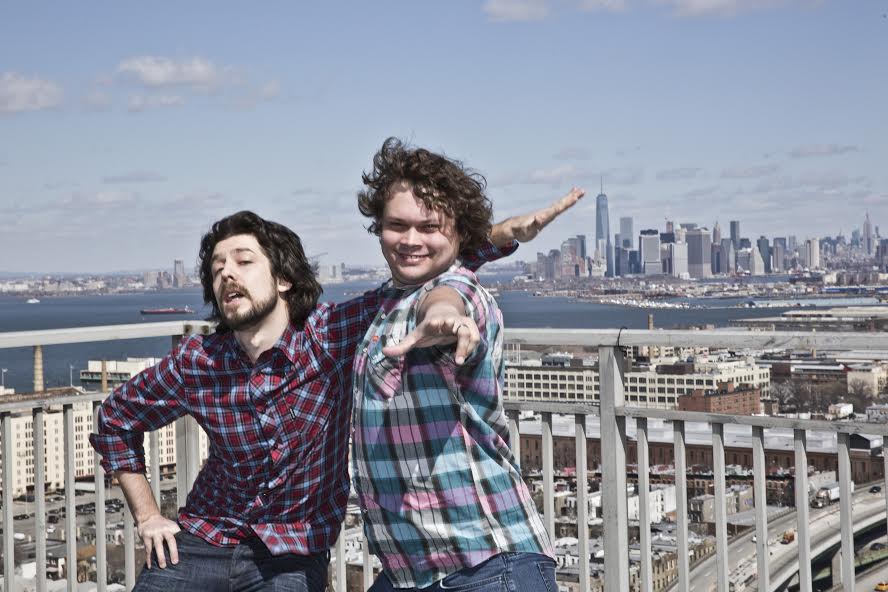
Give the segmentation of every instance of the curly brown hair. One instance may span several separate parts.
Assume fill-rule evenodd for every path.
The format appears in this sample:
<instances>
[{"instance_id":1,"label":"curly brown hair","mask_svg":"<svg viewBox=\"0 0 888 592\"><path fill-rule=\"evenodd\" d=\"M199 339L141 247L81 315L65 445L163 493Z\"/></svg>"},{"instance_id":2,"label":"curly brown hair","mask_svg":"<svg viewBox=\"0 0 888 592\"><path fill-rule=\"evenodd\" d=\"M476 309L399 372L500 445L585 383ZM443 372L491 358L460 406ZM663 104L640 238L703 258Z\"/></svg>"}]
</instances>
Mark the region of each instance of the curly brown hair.
<instances>
[{"instance_id":1,"label":"curly brown hair","mask_svg":"<svg viewBox=\"0 0 888 592\"><path fill-rule=\"evenodd\" d=\"M287 304L290 321L301 328L309 315L313 312L323 291L310 262L305 255L298 235L287 227L275 222L264 219L250 211L241 211L214 222L209 232L202 237L198 260L199 273L203 290L204 303L213 306L210 319L219 323L217 330L227 329L216 300L213 288L212 259L216 245L229 237L242 234L254 236L270 262L273 278L289 281L293 286L282 295Z\"/></svg>"},{"instance_id":2,"label":"curly brown hair","mask_svg":"<svg viewBox=\"0 0 888 592\"><path fill-rule=\"evenodd\" d=\"M358 206L361 214L373 220L366 230L378 236L382 233L381 224L385 206L393 185L400 182L409 183L415 196L430 210L446 214L454 223L460 242L460 253L464 254L477 250L486 242L490 234L492 215L492 205L485 193L486 181L482 175L466 167L460 162L421 148L415 148L394 137L384 140L382 147L373 157L373 170L369 173L363 173L362 178L365 188L358 193Z\"/></svg>"}]
</instances>

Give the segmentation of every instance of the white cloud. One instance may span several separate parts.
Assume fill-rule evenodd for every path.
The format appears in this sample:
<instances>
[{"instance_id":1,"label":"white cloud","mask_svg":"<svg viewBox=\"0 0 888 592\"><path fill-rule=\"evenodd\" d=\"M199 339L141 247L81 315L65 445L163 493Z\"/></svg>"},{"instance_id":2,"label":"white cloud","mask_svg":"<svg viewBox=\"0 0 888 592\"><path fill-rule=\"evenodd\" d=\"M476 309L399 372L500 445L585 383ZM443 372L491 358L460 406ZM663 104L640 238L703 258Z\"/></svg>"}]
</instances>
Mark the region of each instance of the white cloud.
<instances>
[{"instance_id":1,"label":"white cloud","mask_svg":"<svg viewBox=\"0 0 888 592\"><path fill-rule=\"evenodd\" d=\"M35 77L31 78L14 72L4 72L0 77L0 113L14 113L49 109L60 105L62 101L62 91L54 82Z\"/></svg>"},{"instance_id":2,"label":"white cloud","mask_svg":"<svg viewBox=\"0 0 888 592\"><path fill-rule=\"evenodd\" d=\"M153 88L176 87L188 87L195 90L210 91L237 81L232 67L221 68L211 61L201 57L194 57L177 61L166 57L152 56L139 56L124 60L117 66L117 74L131 78L146 87Z\"/></svg>"},{"instance_id":3,"label":"white cloud","mask_svg":"<svg viewBox=\"0 0 888 592\"><path fill-rule=\"evenodd\" d=\"M670 6L675 14L679 16L690 17L712 16L729 17L751 10L768 8L786 4L788 0L656 0L657 3Z\"/></svg>"},{"instance_id":4,"label":"white cloud","mask_svg":"<svg viewBox=\"0 0 888 592\"><path fill-rule=\"evenodd\" d=\"M775 164L766 164L764 165L758 165L742 167L734 167L723 170L721 177L731 179L745 179L765 177L774 174L779 170L779 166Z\"/></svg>"},{"instance_id":5,"label":"white cloud","mask_svg":"<svg viewBox=\"0 0 888 592\"><path fill-rule=\"evenodd\" d=\"M103 183L108 184L136 183L157 182L166 181L165 177L155 172L142 170L134 170L126 173L103 177Z\"/></svg>"},{"instance_id":6,"label":"white cloud","mask_svg":"<svg viewBox=\"0 0 888 592\"><path fill-rule=\"evenodd\" d=\"M794 148L789 155L795 158L817 157L839 155L859 151L859 147L854 145L822 144L812 144L810 145L805 145Z\"/></svg>"},{"instance_id":7,"label":"white cloud","mask_svg":"<svg viewBox=\"0 0 888 592\"><path fill-rule=\"evenodd\" d=\"M522 22L539 21L544 19L549 15L550 11L548 4L546 0L487 0L484 5L483 9L490 20L497 22Z\"/></svg>"},{"instance_id":8,"label":"white cloud","mask_svg":"<svg viewBox=\"0 0 888 592\"><path fill-rule=\"evenodd\" d=\"M140 112L149 109L165 107L172 107L184 105L185 101L184 97L176 95L134 95L130 97L128 104L128 110L131 112Z\"/></svg>"},{"instance_id":9,"label":"white cloud","mask_svg":"<svg viewBox=\"0 0 888 592\"><path fill-rule=\"evenodd\" d=\"M658 172L656 176L657 180L683 180L694 179L702 172L702 168L690 167L683 167L679 168L667 169Z\"/></svg>"}]
</instances>

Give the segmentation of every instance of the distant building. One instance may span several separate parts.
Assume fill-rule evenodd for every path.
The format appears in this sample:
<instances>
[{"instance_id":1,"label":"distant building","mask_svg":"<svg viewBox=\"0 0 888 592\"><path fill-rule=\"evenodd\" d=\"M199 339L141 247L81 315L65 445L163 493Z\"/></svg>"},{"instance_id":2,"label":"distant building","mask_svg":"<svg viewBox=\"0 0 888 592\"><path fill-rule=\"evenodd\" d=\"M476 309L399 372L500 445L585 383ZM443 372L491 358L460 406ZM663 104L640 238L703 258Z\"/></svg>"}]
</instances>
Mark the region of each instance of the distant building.
<instances>
[{"instance_id":1,"label":"distant building","mask_svg":"<svg viewBox=\"0 0 888 592\"><path fill-rule=\"evenodd\" d=\"M753 415L761 413L761 394L760 389L744 384L737 386L732 382L719 384L716 389L696 389L689 395L683 395L678 398L678 409L682 411L689 411L741 415Z\"/></svg>"},{"instance_id":2,"label":"distant building","mask_svg":"<svg viewBox=\"0 0 888 592\"><path fill-rule=\"evenodd\" d=\"M609 227L608 198L603 192L603 187L601 192L596 198L596 243L600 244L604 239L604 251L603 256L606 261L606 273L607 277L613 277L614 273L613 252L613 247Z\"/></svg>"},{"instance_id":3,"label":"distant building","mask_svg":"<svg viewBox=\"0 0 888 592\"><path fill-rule=\"evenodd\" d=\"M691 278L706 278L711 277L712 273L711 266L711 235L707 228L693 228L686 231L687 250L688 272Z\"/></svg>"},{"instance_id":4,"label":"distant building","mask_svg":"<svg viewBox=\"0 0 888 592\"><path fill-rule=\"evenodd\" d=\"M663 273L662 264L660 256L660 235L655 229L641 230L639 241L639 252L642 268L642 273L647 276L650 275L660 275Z\"/></svg>"},{"instance_id":5,"label":"distant building","mask_svg":"<svg viewBox=\"0 0 888 592\"><path fill-rule=\"evenodd\" d=\"M631 249L633 246L633 217L620 217L620 244L615 246Z\"/></svg>"},{"instance_id":6,"label":"distant building","mask_svg":"<svg viewBox=\"0 0 888 592\"><path fill-rule=\"evenodd\" d=\"M771 247L768 238L764 236L761 236L757 241L757 247L763 263L764 271L766 274L771 273L772 269L771 262Z\"/></svg>"},{"instance_id":7,"label":"distant building","mask_svg":"<svg viewBox=\"0 0 888 592\"><path fill-rule=\"evenodd\" d=\"M176 259L174 262L173 281L172 282L174 288L184 288L187 282L187 278L184 267L184 262L180 259Z\"/></svg>"},{"instance_id":8,"label":"distant building","mask_svg":"<svg viewBox=\"0 0 888 592\"><path fill-rule=\"evenodd\" d=\"M873 256L875 253L876 244L871 221L867 211L863 227L862 239L863 241L863 250L867 256Z\"/></svg>"},{"instance_id":9,"label":"distant building","mask_svg":"<svg viewBox=\"0 0 888 592\"><path fill-rule=\"evenodd\" d=\"M734 220L730 222L730 239L735 252L740 248L740 221Z\"/></svg>"},{"instance_id":10,"label":"distant building","mask_svg":"<svg viewBox=\"0 0 888 592\"><path fill-rule=\"evenodd\" d=\"M814 238L806 240L805 245L805 264L810 269L818 269L821 267L820 258L820 244L819 239Z\"/></svg>"}]
</instances>

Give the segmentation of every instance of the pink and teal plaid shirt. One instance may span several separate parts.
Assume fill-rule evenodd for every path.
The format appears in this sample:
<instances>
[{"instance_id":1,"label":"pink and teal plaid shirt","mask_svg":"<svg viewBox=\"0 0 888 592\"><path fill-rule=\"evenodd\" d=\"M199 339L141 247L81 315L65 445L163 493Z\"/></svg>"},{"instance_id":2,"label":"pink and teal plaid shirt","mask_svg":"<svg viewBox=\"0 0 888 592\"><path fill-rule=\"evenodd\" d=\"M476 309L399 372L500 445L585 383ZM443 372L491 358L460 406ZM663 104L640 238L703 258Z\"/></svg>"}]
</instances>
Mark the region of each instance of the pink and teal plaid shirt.
<instances>
[{"instance_id":1,"label":"pink and teal plaid shirt","mask_svg":"<svg viewBox=\"0 0 888 592\"><path fill-rule=\"evenodd\" d=\"M456 571L476 565L501 552L532 552L553 555L550 541L508 444L508 425L501 401L503 377L502 316L495 302L470 271L456 266L421 287L403 290L401 299L386 300L359 348L354 364L355 400L353 446L353 482L362 506L365 530L371 551L380 558L386 574L396 587L425 587ZM438 286L447 286L459 292L480 330L481 343L462 367L452 363L453 346L415 350L400 359L383 356L382 346L397 342L415 328L417 309L422 296Z\"/></svg>"}]
</instances>

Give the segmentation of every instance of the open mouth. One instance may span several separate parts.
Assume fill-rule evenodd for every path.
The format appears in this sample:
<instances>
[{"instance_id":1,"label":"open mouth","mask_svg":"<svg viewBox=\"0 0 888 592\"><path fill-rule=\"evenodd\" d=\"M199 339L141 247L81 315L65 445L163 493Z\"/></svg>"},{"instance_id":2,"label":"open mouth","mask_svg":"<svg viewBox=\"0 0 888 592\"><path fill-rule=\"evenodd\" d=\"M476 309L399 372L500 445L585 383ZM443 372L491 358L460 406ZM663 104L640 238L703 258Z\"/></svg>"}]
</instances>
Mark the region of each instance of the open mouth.
<instances>
[{"instance_id":1,"label":"open mouth","mask_svg":"<svg viewBox=\"0 0 888 592\"><path fill-rule=\"evenodd\" d=\"M246 297L245 292L235 289L224 291L222 301L226 304L239 302L242 299Z\"/></svg>"}]
</instances>

